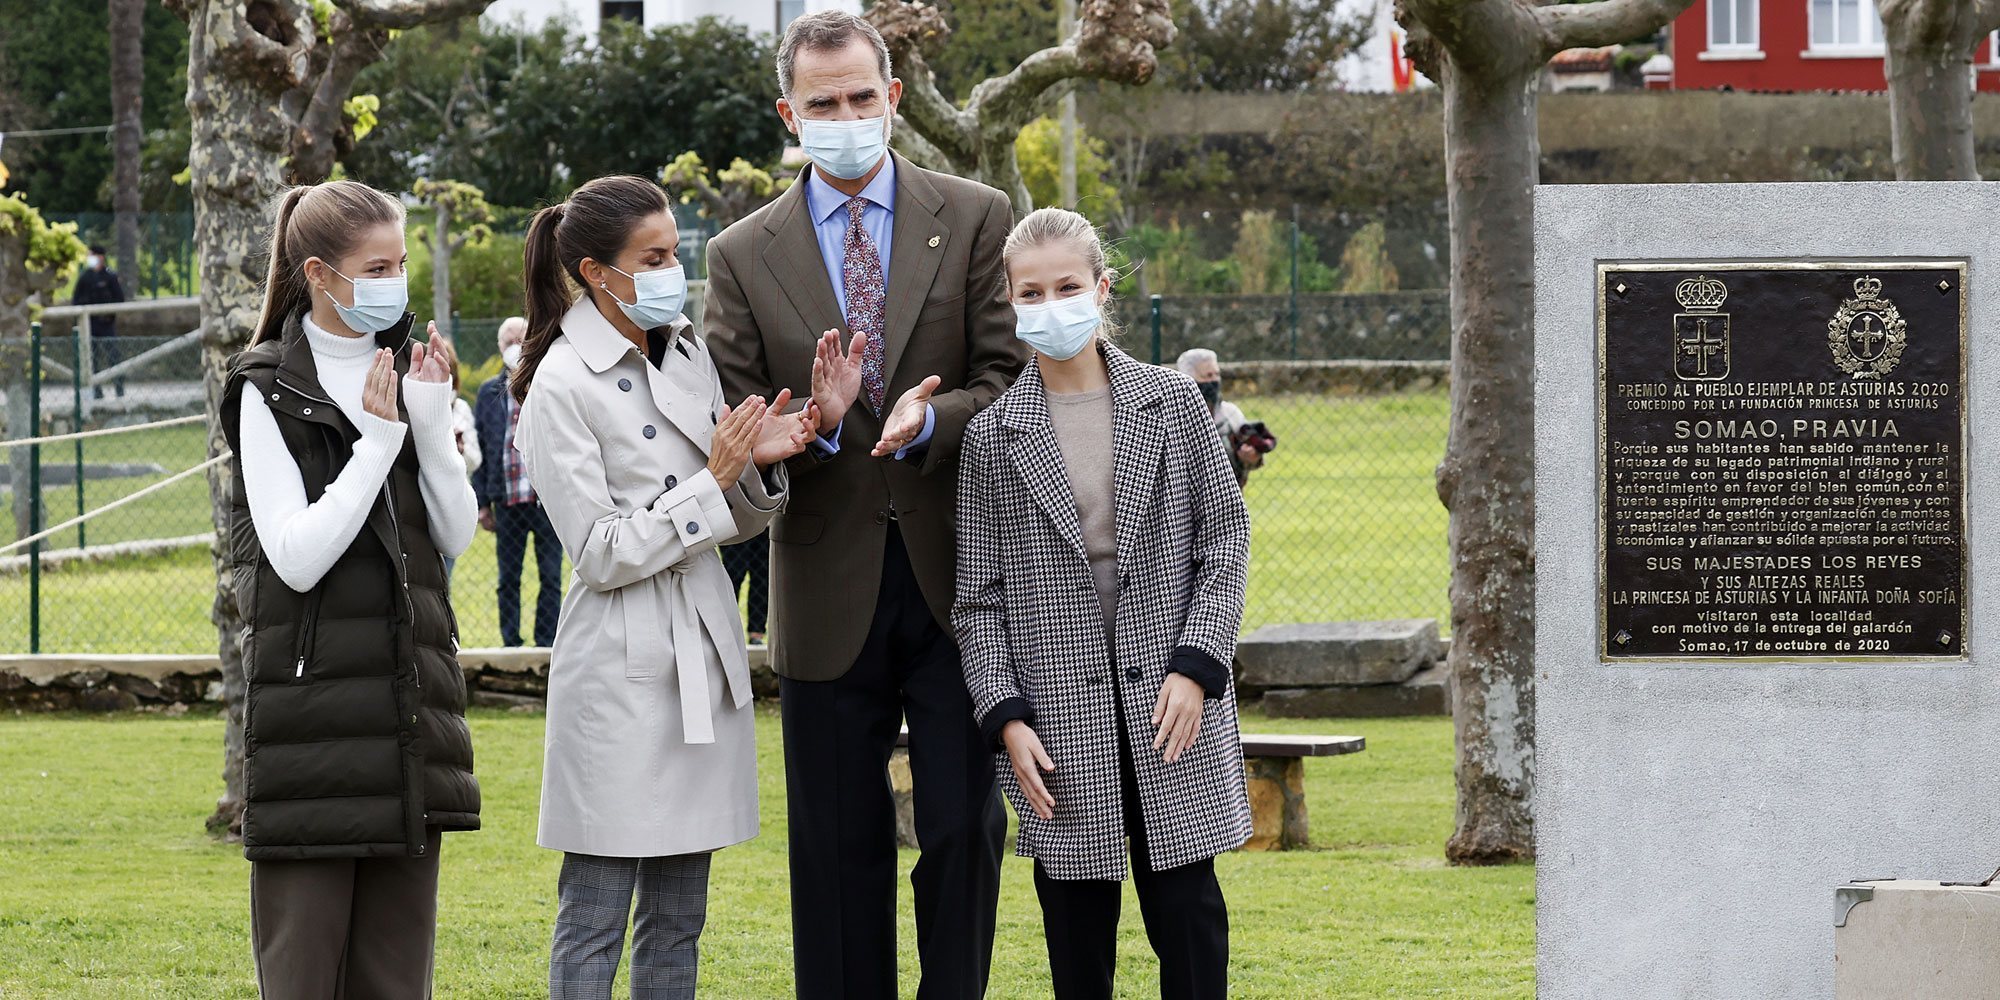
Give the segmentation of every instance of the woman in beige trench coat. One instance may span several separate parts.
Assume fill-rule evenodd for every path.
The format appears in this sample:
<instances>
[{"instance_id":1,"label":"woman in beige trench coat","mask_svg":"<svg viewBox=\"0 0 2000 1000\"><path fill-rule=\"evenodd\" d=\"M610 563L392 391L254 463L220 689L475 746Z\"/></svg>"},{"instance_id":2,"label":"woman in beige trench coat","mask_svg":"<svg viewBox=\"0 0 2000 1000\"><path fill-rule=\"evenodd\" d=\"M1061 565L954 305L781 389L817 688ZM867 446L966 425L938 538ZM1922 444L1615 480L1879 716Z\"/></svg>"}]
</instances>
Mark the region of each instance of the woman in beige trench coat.
<instances>
[{"instance_id":1,"label":"woman in beige trench coat","mask_svg":"<svg viewBox=\"0 0 2000 1000\"><path fill-rule=\"evenodd\" d=\"M553 998L609 998L636 896L631 986L635 998L693 997L710 852L749 839L757 832L755 751L744 639L735 594L716 547L761 532L787 497L783 459L801 451L813 428L812 414L780 415L787 398L726 406L708 353L680 312L686 289L675 255L677 233L661 189L640 177L606 177L536 215L528 237L529 331L510 386L519 403L516 441L529 478L574 568L552 651L539 844L565 852L550 978ZM572 280L587 292L572 303Z\"/></svg>"}]
</instances>

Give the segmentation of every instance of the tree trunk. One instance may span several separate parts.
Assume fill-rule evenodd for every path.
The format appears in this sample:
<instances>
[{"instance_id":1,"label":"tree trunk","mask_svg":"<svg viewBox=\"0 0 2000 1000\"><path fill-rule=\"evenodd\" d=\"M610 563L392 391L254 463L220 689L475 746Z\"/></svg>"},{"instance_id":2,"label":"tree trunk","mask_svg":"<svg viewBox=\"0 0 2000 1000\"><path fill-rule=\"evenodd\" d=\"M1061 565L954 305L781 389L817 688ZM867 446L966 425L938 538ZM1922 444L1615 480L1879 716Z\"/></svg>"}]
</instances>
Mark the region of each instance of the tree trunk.
<instances>
[{"instance_id":1,"label":"tree trunk","mask_svg":"<svg viewBox=\"0 0 2000 1000\"><path fill-rule=\"evenodd\" d=\"M1888 83L1893 159L1898 180L1978 180L1972 123L1973 51L1980 35L1970 0L1907 0L1883 3L1881 13L1887 43L1886 72Z\"/></svg>"},{"instance_id":2,"label":"tree trunk","mask_svg":"<svg viewBox=\"0 0 2000 1000\"><path fill-rule=\"evenodd\" d=\"M1443 69L1450 225L1452 338L1450 440L1436 475L1439 495L1450 514L1452 640L1447 665L1453 676L1458 798L1456 829L1446 853L1455 864L1493 864L1534 857L1532 812L1534 721L1533 634L1534 558L1534 471L1532 414L1533 391L1533 192L1538 170L1536 115L1538 67L1473 76L1448 63Z\"/></svg>"},{"instance_id":3,"label":"tree trunk","mask_svg":"<svg viewBox=\"0 0 2000 1000\"><path fill-rule=\"evenodd\" d=\"M454 251L449 230L452 221L449 208L441 201L436 206L431 236L433 309L432 316L449 335L452 328L448 321L451 314L451 259Z\"/></svg>"},{"instance_id":4,"label":"tree trunk","mask_svg":"<svg viewBox=\"0 0 2000 1000\"><path fill-rule=\"evenodd\" d=\"M239 55L223 46L242 27L233 5L216 0L191 6L188 107L191 118L190 166L201 299L202 357L209 429L208 454L214 456L228 450L218 419L229 358L246 346L261 307L270 203L283 186L281 173L291 126L279 107L287 85L279 76L240 72ZM218 582L211 617L217 629L226 709L224 777L225 789L207 826L212 833L240 839L242 808L242 701L244 686L240 643L244 624L230 564L231 540L229 517L233 480L231 463L221 463L207 474L217 533L212 555Z\"/></svg>"},{"instance_id":5,"label":"tree trunk","mask_svg":"<svg viewBox=\"0 0 2000 1000\"><path fill-rule=\"evenodd\" d=\"M115 237L117 269L127 298L136 296L142 268L138 259L142 122L142 37L145 0L108 0L111 53L111 84L113 123Z\"/></svg>"}]
</instances>

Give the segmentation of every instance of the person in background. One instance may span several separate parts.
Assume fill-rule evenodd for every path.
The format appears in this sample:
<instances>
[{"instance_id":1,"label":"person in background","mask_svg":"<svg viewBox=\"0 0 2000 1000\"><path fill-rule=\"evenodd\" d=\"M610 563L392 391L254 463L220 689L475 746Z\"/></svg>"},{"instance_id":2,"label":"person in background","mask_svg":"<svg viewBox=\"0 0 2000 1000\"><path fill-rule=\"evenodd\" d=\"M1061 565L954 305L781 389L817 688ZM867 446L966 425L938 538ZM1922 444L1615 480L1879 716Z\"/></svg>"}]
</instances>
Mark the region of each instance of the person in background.
<instances>
[{"instance_id":1,"label":"person in background","mask_svg":"<svg viewBox=\"0 0 2000 1000\"><path fill-rule=\"evenodd\" d=\"M496 588L501 636L504 646L522 646L520 623L520 576L529 541L534 543L539 585L533 625L534 645L548 647L554 642L562 598L562 550L556 532L530 484L514 440L520 409L506 388L509 375L518 366L528 321L518 316L505 319L498 330L498 342L504 370L481 385L473 408L476 445L484 459L471 474L482 528L496 533L496 552L499 573Z\"/></svg>"},{"instance_id":2,"label":"person in background","mask_svg":"<svg viewBox=\"0 0 2000 1000\"><path fill-rule=\"evenodd\" d=\"M721 557L732 581L732 586L740 590L748 580L745 617L748 640L753 645L765 643L768 616L770 543L768 532L761 532L754 537L739 543L722 547Z\"/></svg>"},{"instance_id":3,"label":"person in background","mask_svg":"<svg viewBox=\"0 0 2000 1000\"><path fill-rule=\"evenodd\" d=\"M1098 231L1078 213L1045 207L1026 216L1005 242L1005 260L1019 337L1036 352L1020 379L965 430L958 487L958 576L953 620L977 720L1020 821L1016 853L1032 858L1056 1000L1109 1000L1113 995L1122 882L1130 870L1148 937L1158 957L1163 1000L1222 1000L1227 995L1228 917L1213 858L1244 843L1251 829L1231 672L1245 596L1250 527L1242 491L1228 489L1229 463L1212 430L1210 409L1189 379L1120 352L1103 312L1113 281Z\"/></svg>"},{"instance_id":4,"label":"person in background","mask_svg":"<svg viewBox=\"0 0 2000 1000\"><path fill-rule=\"evenodd\" d=\"M109 268L105 248L100 245L92 245L75 286L71 303L78 306L120 303L126 301L120 277ZM116 332L116 319L112 315L91 316L90 327L90 340L93 350L93 370L101 370L117 363L122 358ZM122 397L125 391L124 378L115 379L115 395ZM102 385L93 388L93 398L103 399Z\"/></svg>"},{"instance_id":5,"label":"person in background","mask_svg":"<svg viewBox=\"0 0 2000 1000\"><path fill-rule=\"evenodd\" d=\"M1177 370L1194 380L1211 412L1231 459L1239 487L1247 482L1248 473L1262 466L1265 453L1275 448L1275 439L1260 422L1250 422L1238 405L1222 399L1222 376L1216 351L1204 348L1194 348L1181 353L1176 363Z\"/></svg>"},{"instance_id":6,"label":"person in background","mask_svg":"<svg viewBox=\"0 0 2000 1000\"><path fill-rule=\"evenodd\" d=\"M430 348L441 355L451 374L452 391L451 404L452 427L455 446L464 462L468 476L475 474L482 461L472 410L462 395L462 380L454 343L442 334L431 337ZM446 556L446 575L449 580L455 567L457 555Z\"/></svg>"}]
</instances>

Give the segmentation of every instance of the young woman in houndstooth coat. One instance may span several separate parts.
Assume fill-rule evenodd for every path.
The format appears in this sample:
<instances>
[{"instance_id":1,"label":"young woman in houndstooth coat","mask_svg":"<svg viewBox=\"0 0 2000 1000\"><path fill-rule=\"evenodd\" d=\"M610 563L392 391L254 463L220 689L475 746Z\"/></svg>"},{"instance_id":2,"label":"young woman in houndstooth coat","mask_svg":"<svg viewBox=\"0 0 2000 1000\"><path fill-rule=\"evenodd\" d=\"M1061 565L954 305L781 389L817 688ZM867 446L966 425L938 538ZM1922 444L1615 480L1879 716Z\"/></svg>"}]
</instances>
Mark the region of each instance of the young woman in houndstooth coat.
<instances>
[{"instance_id":1,"label":"young woman in houndstooth coat","mask_svg":"<svg viewBox=\"0 0 2000 1000\"><path fill-rule=\"evenodd\" d=\"M1146 930L1161 963L1163 998L1223 998L1227 989L1227 912L1211 859L1248 839L1250 827L1230 669L1243 608L1250 529L1243 499L1199 390L1179 372L1135 361L1110 343L1102 310L1112 285L1100 238L1088 221L1073 212L1042 208L1020 222L1005 245L1007 277L1020 337L1036 350L1034 359L1008 392L973 419L966 433L957 513L959 558L954 623L978 723L999 752L1002 783L1021 821L1017 852L1033 858L1057 1000L1111 997L1117 923L1128 848Z\"/></svg>"}]
</instances>

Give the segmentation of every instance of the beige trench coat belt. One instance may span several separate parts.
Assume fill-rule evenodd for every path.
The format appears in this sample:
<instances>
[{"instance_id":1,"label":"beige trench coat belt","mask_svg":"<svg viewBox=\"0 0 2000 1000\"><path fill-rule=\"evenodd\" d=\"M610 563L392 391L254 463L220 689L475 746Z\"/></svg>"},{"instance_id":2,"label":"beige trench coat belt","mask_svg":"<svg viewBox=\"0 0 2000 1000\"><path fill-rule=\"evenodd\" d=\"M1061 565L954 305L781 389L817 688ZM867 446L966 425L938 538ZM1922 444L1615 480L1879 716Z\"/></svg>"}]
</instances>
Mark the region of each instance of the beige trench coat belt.
<instances>
[{"instance_id":1,"label":"beige trench coat belt","mask_svg":"<svg viewBox=\"0 0 2000 1000\"><path fill-rule=\"evenodd\" d=\"M711 744L715 742L709 675L703 651L703 630L717 650L734 707L742 709L752 698L747 656L734 618L703 610L705 604L690 594L691 574L706 560L718 559L712 548L673 565L667 572L619 590L626 630L627 679L643 680L655 677L665 649L673 650L685 744ZM659 606L652 588L669 587L672 639L670 647L660 633L658 617L644 609ZM712 532L705 519L676 518L689 545L705 540ZM691 537L686 534L685 524L698 524L701 532Z\"/></svg>"}]
</instances>

